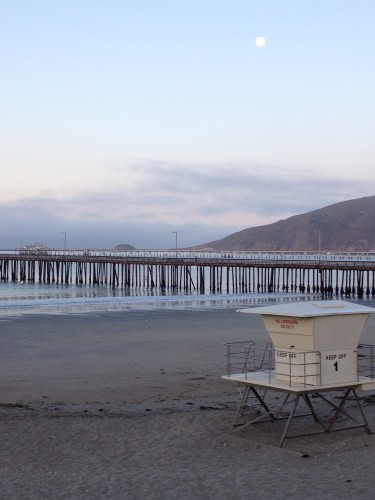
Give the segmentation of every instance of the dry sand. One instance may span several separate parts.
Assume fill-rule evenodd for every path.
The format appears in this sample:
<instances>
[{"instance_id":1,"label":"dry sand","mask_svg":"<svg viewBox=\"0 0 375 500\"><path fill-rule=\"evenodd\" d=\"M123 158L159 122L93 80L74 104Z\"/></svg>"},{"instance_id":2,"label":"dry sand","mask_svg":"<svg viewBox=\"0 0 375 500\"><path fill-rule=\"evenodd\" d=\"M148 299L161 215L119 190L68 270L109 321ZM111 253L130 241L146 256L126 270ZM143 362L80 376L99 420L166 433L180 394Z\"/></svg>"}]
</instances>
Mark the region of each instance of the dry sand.
<instances>
[{"instance_id":1,"label":"dry sand","mask_svg":"<svg viewBox=\"0 0 375 500\"><path fill-rule=\"evenodd\" d=\"M1 348L0 353L1 499L108 499L313 499L373 499L375 482L373 470L375 438L361 429L290 440L280 450L277 446L280 430L279 424L263 423L230 434L237 400L237 386L219 379L225 371L224 342L253 339L260 343L268 339L260 318L237 314L232 309L203 311L177 310L132 311L81 315L36 315L0 319ZM375 430L375 392L362 393L364 410L371 427ZM375 321L370 321L363 340L375 344Z\"/></svg>"}]
</instances>

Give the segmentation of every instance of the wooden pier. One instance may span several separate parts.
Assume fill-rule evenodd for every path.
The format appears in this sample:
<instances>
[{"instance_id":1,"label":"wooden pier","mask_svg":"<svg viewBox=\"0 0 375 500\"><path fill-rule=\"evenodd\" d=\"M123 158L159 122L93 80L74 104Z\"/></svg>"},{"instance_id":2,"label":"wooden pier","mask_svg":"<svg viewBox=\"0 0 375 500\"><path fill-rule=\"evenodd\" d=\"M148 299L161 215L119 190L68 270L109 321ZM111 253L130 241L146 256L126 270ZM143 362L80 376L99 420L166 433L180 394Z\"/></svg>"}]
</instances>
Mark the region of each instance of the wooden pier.
<instances>
[{"instance_id":1,"label":"wooden pier","mask_svg":"<svg viewBox=\"0 0 375 500\"><path fill-rule=\"evenodd\" d=\"M289 292L323 293L345 296L375 296L375 254L345 254L283 253L273 254L263 252L249 255L240 252L234 255L193 253L181 252L181 255L170 252L129 253L125 255L105 253L98 253L86 255L82 252L61 252L37 254L17 252L0 254L0 281L25 282L48 284L52 283L90 285L130 288L154 288L183 290L189 293L194 291L201 293L208 291L212 293Z\"/></svg>"}]
</instances>

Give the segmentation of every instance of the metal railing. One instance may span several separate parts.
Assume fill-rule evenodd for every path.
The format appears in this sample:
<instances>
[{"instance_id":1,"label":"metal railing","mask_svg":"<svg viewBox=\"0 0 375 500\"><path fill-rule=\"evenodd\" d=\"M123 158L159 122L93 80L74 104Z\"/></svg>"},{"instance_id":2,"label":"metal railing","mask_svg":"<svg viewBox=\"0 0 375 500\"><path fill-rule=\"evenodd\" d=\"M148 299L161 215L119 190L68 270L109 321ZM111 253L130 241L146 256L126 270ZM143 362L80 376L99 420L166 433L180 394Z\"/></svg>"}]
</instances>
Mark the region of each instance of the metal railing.
<instances>
[{"instance_id":1,"label":"metal railing","mask_svg":"<svg viewBox=\"0 0 375 500\"><path fill-rule=\"evenodd\" d=\"M320 351L296 351L276 349L270 340L263 348L257 348L252 340L251 341L238 342L226 343L226 370L228 377L240 373L246 381L249 374L256 372L263 372L267 374L269 383L282 380L290 387L297 384L305 387L313 385L317 386L321 384L321 355ZM365 344L358 345L357 364L358 377L366 377L370 379L375 379L375 345Z\"/></svg>"},{"instance_id":2,"label":"metal railing","mask_svg":"<svg viewBox=\"0 0 375 500\"><path fill-rule=\"evenodd\" d=\"M375 345L365 344L360 344L358 347L358 375L360 376L367 377L373 379L375 378Z\"/></svg>"},{"instance_id":3,"label":"metal railing","mask_svg":"<svg viewBox=\"0 0 375 500\"><path fill-rule=\"evenodd\" d=\"M305 387L312 385L320 385L321 379L321 356L319 351L295 351L275 349L270 340L263 348L257 348L252 341L245 342L238 342L226 343L226 365L227 375L242 374L246 380L249 374L256 372L265 372L268 376L268 382L279 380L286 381L290 387L296 383Z\"/></svg>"},{"instance_id":4,"label":"metal railing","mask_svg":"<svg viewBox=\"0 0 375 500\"><path fill-rule=\"evenodd\" d=\"M234 373L247 373L262 370L267 366L268 369L272 369L272 367L268 367L266 355L269 350L269 346L272 342L268 342L265 348L263 349L256 348L254 341L244 341L242 342L236 342L226 343L226 356L227 360L226 364L227 372L228 377Z\"/></svg>"}]
</instances>

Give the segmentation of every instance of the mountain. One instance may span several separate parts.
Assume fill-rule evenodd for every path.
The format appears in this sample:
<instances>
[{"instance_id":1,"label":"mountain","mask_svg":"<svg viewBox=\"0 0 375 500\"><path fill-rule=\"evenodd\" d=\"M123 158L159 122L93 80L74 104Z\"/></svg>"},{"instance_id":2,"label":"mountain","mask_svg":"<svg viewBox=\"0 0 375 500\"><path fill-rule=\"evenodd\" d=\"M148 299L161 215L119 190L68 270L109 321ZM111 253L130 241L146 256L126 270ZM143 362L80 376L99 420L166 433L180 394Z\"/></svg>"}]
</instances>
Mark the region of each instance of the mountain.
<instances>
[{"instance_id":1,"label":"mountain","mask_svg":"<svg viewBox=\"0 0 375 500\"><path fill-rule=\"evenodd\" d=\"M117 251L128 251L135 250L135 247L129 244L120 244L116 245L114 250Z\"/></svg>"},{"instance_id":2,"label":"mountain","mask_svg":"<svg viewBox=\"0 0 375 500\"><path fill-rule=\"evenodd\" d=\"M211 249L221 251L234 251L238 250L255 251L314 251L319 250L319 242L321 252L356 251L364 251L375 250L375 196L370 196L338 203L303 214L294 216L271 224L245 229L218 240L207 243L194 248L204 249Z\"/></svg>"}]
</instances>

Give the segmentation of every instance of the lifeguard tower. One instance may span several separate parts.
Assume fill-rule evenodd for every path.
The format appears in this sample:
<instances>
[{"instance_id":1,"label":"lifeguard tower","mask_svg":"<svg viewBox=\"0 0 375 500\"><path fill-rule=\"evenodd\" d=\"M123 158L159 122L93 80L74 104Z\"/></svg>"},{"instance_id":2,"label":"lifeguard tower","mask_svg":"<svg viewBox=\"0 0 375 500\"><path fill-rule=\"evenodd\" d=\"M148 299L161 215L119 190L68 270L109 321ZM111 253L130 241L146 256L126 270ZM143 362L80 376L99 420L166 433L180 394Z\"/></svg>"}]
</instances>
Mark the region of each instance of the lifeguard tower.
<instances>
[{"instance_id":1,"label":"lifeguard tower","mask_svg":"<svg viewBox=\"0 0 375 500\"><path fill-rule=\"evenodd\" d=\"M285 439L301 436L303 434L289 434L291 422L295 416L300 402L304 402L313 418L321 427L320 433L363 427L369 434L371 432L356 391L375 389L375 346L359 344L361 335L367 324L370 314L375 313L375 309L341 300L301 302L239 310L240 313L261 315L265 326L271 338L264 349L258 349L252 341L227 343L227 373L222 379L238 384L240 400L232 426L234 430L240 425L246 425L265 420L276 420L287 412L287 421L278 445L283 446ZM250 396L254 396L260 406L257 416L244 424L242 420L247 409ZM285 398L281 404L271 409L266 399L267 390L285 393ZM313 400L325 401L334 411L328 421L321 418ZM354 417L344 410L344 406L350 395L353 396L360 419ZM328 399L328 392L343 390L341 402L337 405ZM350 425L338 427L337 422L340 415L350 419Z\"/></svg>"}]
</instances>

